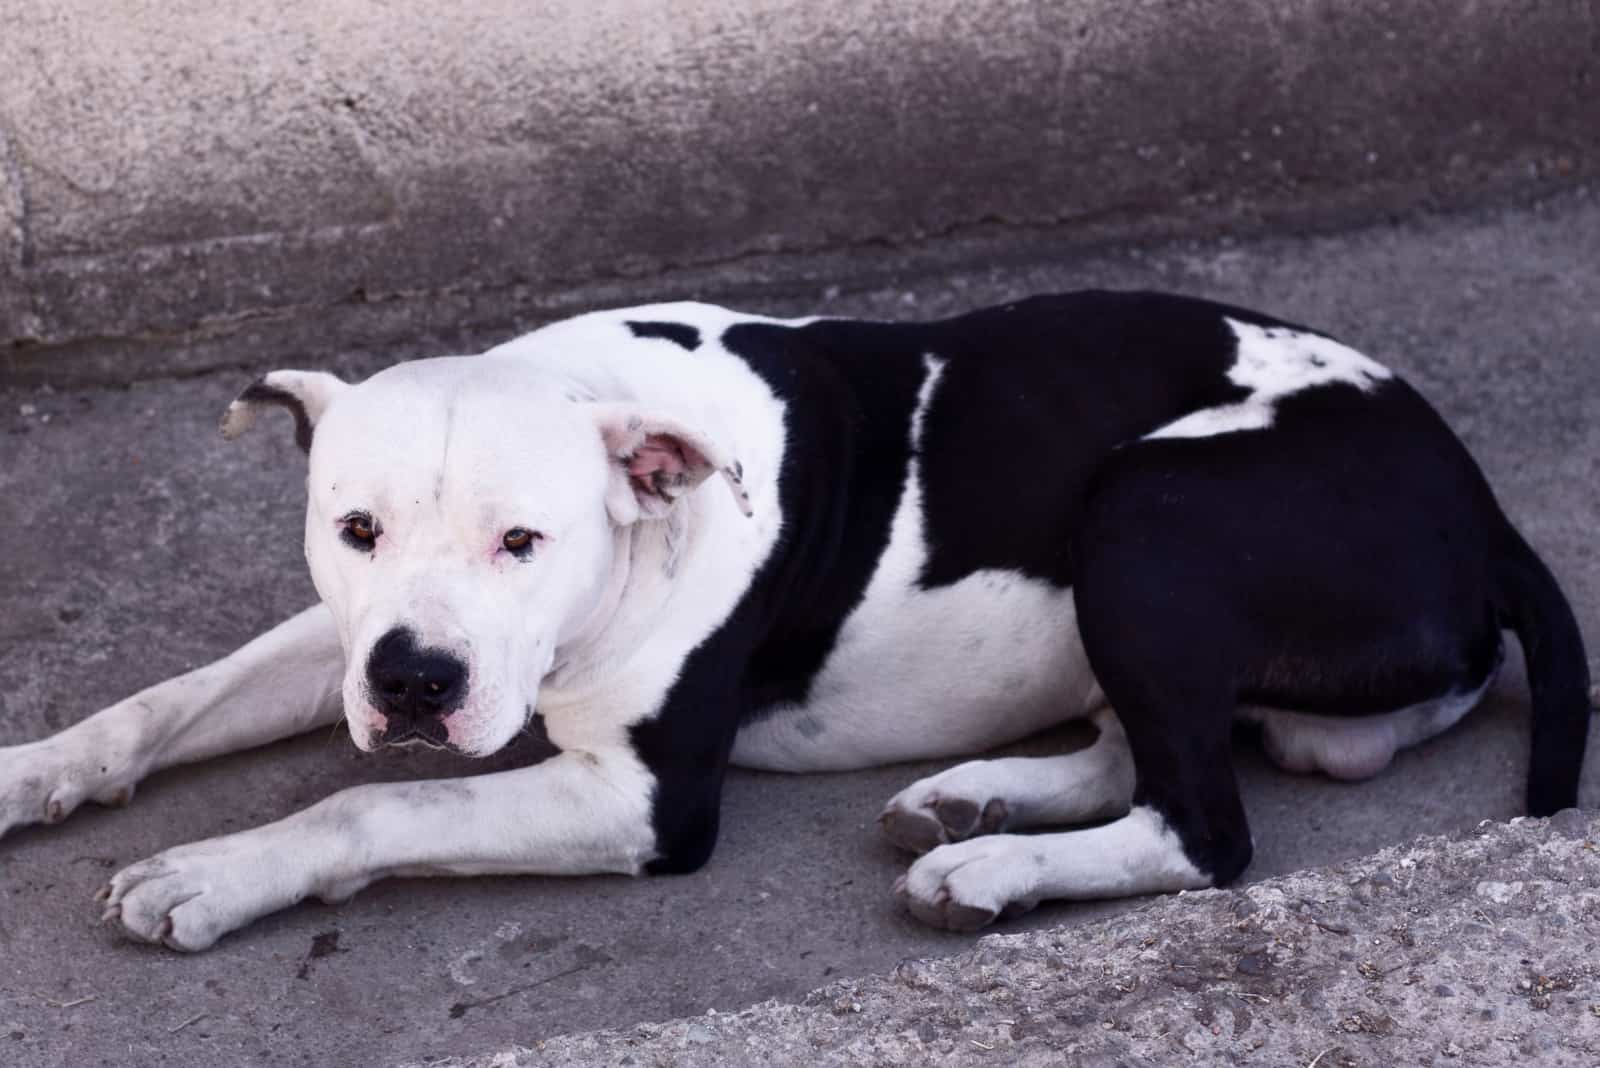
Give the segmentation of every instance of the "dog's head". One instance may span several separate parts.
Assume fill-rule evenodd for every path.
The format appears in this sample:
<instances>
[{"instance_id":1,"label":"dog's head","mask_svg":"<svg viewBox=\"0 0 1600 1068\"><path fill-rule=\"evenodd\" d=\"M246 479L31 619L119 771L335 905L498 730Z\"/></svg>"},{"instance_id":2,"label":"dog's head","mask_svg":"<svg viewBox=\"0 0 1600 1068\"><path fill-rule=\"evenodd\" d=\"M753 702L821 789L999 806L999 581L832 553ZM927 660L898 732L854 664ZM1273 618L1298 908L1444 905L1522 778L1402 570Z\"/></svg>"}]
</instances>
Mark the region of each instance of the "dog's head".
<instances>
[{"instance_id":1,"label":"dog's head","mask_svg":"<svg viewBox=\"0 0 1600 1068\"><path fill-rule=\"evenodd\" d=\"M627 537L633 524L667 518L691 490L719 471L748 510L736 463L701 433L667 416L623 404L595 403L573 387L509 357L449 357L401 364L356 385L321 372L276 371L253 383L227 408L221 430L230 439L246 430L265 406L281 406L293 413L297 440L309 454L305 549L315 587L337 621L347 661L342 697L351 734L360 749L416 741L485 756L515 738L535 709L541 681L565 648L592 639L617 604L627 573Z\"/></svg>"}]
</instances>

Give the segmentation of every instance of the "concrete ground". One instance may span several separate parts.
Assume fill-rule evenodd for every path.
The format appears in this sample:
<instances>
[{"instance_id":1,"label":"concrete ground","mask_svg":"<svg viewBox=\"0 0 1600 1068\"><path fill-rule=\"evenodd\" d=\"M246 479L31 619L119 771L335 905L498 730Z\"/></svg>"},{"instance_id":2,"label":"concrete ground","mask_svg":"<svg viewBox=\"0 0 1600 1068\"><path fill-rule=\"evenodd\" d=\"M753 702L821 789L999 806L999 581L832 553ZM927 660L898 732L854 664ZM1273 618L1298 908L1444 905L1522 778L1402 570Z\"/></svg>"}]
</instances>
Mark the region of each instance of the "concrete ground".
<instances>
[{"instance_id":1,"label":"concrete ground","mask_svg":"<svg viewBox=\"0 0 1600 1068\"><path fill-rule=\"evenodd\" d=\"M729 782L721 847L703 872L675 879L499 879L387 882L336 908L307 904L254 925L195 958L128 942L99 924L91 894L112 870L169 845L274 819L349 783L481 768L430 756L362 756L336 731L153 777L127 811L84 810L60 827L19 832L0 847L0 1063L37 1065L278 1063L371 1064L477 1054L563 1033L736 1008L764 998L795 998L835 978L891 969L904 958L960 954L973 940L930 931L894 911L887 888L906 861L878 837L873 819L884 799L927 767L801 778L739 773ZM761 309L926 317L1038 291L1087 285L1156 286L1237 300L1327 328L1402 371L1439 405L1481 460L1507 508L1563 580L1594 651L1600 652L1600 294L1600 196L1584 189L1552 201L1330 235L1110 248L1041 264L1006 264L853 292L826 285ZM216 416L249 375L239 370L104 390L0 390L0 745L37 738L149 683L216 657L312 600L299 551L302 462L283 425L227 446L215 434ZM1518 814L1528 733L1525 701L1515 669L1485 708L1370 783L1355 787L1277 773L1241 738L1242 774L1258 847L1253 879L1363 855L1382 845ZM1119 906L1043 908L1011 929L1075 924ZM418 351L334 353L326 362L354 374ZM1600 802L1600 759L1585 778L1584 800ZM688 294L716 298L715 275L700 275ZM875 273L892 277L894 252L876 251Z\"/></svg>"}]
</instances>

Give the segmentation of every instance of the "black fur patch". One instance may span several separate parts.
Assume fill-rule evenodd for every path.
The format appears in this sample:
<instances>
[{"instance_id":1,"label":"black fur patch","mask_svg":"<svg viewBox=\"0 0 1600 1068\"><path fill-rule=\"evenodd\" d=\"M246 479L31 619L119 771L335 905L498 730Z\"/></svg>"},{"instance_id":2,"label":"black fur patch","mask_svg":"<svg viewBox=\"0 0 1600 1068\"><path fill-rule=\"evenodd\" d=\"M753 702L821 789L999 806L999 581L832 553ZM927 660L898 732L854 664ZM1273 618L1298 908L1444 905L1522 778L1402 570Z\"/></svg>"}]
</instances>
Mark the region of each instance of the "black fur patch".
<instances>
[{"instance_id":1,"label":"black fur patch","mask_svg":"<svg viewBox=\"0 0 1600 1068\"><path fill-rule=\"evenodd\" d=\"M928 341L905 326L837 321L799 328L765 324L740 324L726 331L722 345L745 360L787 406L786 446L779 484L784 526L768 566L754 584L766 604L760 626L765 638L753 651L745 677L747 715L781 702L804 701L814 677L833 648L843 622L858 605L886 547L911 457L908 429L925 373L920 356Z\"/></svg>"},{"instance_id":2,"label":"black fur patch","mask_svg":"<svg viewBox=\"0 0 1600 1068\"><path fill-rule=\"evenodd\" d=\"M293 415L295 422L295 441L302 450L308 453L313 439L313 425L301 400L291 392L266 384L266 379L262 378L248 386L236 399L240 402L277 405L286 409Z\"/></svg>"},{"instance_id":3,"label":"black fur patch","mask_svg":"<svg viewBox=\"0 0 1600 1068\"><path fill-rule=\"evenodd\" d=\"M698 329L687 324L659 321L629 321L625 323L636 338L661 338L672 342L689 351L695 351L701 344L701 336Z\"/></svg>"},{"instance_id":4,"label":"black fur patch","mask_svg":"<svg viewBox=\"0 0 1600 1068\"><path fill-rule=\"evenodd\" d=\"M1257 322L1255 314L1153 294L1092 291L1029 299L963 316L940 325L941 344L931 352L948 358L923 423L921 468L928 555L920 581L926 589L954 584L978 569L1012 570L1062 586L1071 586L1076 569L1069 534L1080 520L1091 476L1111 450L1188 412L1240 400L1248 392L1225 378L1235 356L1235 340L1222 315Z\"/></svg>"}]
</instances>

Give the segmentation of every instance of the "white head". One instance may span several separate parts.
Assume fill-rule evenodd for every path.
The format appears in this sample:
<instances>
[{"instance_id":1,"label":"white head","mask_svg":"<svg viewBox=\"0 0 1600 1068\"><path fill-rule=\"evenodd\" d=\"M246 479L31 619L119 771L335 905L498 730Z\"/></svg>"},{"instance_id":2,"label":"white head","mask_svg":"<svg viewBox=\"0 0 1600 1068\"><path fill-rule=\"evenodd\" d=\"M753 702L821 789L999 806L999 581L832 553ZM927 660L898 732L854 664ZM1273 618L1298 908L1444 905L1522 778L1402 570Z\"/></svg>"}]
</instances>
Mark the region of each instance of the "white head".
<instances>
[{"instance_id":1,"label":"white head","mask_svg":"<svg viewBox=\"0 0 1600 1068\"><path fill-rule=\"evenodd\" d=\"M305 549L315 587L336 618L347 661L342 697L352 737L360 748L415 741L487 756L515 738L535 709L541 682L562 650L603 628L627 578L627 541L634 524L664 518L702 481L720 471L748 513L738 465L707 437L667 416L626 405L594 403L562 381L512 357L448 357L397 365L355 386L321 372L276 371L249 386L224 414L221 432L230 439L248 429L263 406L280 405L295 414L297 440L309 453Z\"/></svg>"}]
</instances>

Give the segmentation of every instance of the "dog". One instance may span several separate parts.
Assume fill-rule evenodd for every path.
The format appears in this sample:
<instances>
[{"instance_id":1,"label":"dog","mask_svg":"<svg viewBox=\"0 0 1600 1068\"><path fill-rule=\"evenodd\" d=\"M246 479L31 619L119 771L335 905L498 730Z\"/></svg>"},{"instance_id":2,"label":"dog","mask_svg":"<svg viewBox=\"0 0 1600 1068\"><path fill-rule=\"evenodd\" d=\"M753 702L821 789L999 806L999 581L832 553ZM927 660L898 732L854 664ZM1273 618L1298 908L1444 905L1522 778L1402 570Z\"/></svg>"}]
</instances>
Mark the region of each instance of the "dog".
<instances>
[{"instance_id":1,"label":"dog","mask_svg":"<svg viewBox=\"0 0 1600 1068\"><path fill-rule=\"evenodd\" d=\"M173 848L118 872L101 892L107 917L135 937L188 951L309 896L335 902L386 876L691 872L713 852L725 769L838 770L980 752L1076 717L1094 721L1096 741L1066 755L970 761L914 784L890 800L880 819L888 838L918 855L894 891L918 919L968 931L1050 899L1103 898L1225 885L1247 869L1253 843L1230 759L1233 722L1256 723L1269 755L1284 768L1358 780L1465 716L1492 683L1508 628L1526 650L1533 711L1527 809L1540 816L1575 804L1589 718L1587 663L1577 624L1555 580L1503 513L1469 453L1420 395L1386 367L1324 334L1236 307L1158 293L1091 291L1032 298L930 323L771 319L688 302L593 313L548 326L480 355L404 362L355 385L323 372L273 371L242 391L221 422L231 440L271 407L287 408L308 461L305 554L321 602L217 662L145 690L46 740L0 750L0 828L62 820L82 802L123 803L148 773L345 720L359 749L416 744L487 756L525 732L547 737L554 754L529 766L465 779L356 786L271 825Z\"/></svg>"}]
</instances>

